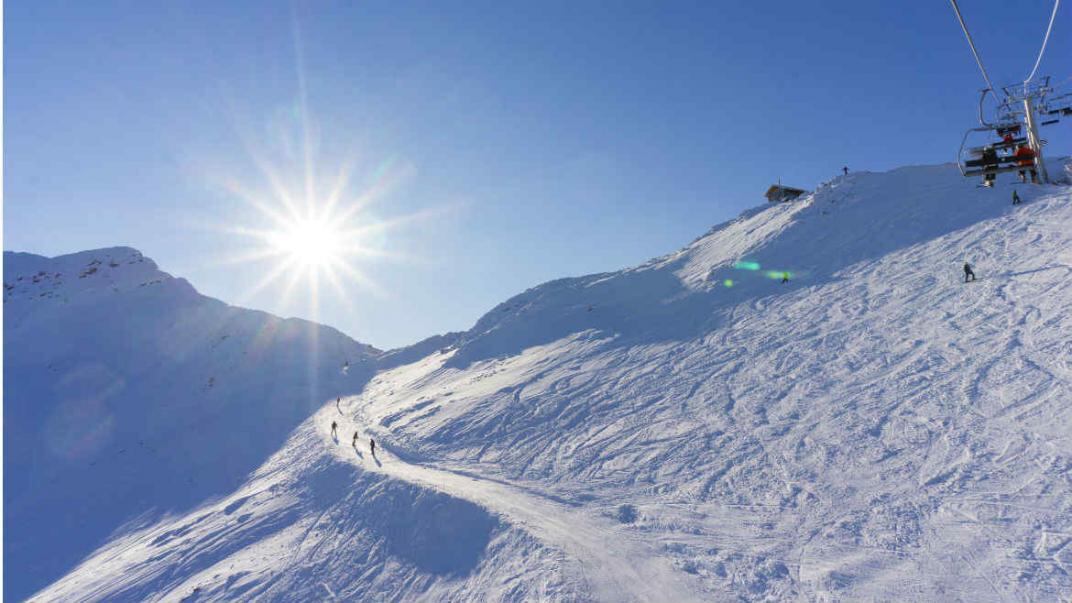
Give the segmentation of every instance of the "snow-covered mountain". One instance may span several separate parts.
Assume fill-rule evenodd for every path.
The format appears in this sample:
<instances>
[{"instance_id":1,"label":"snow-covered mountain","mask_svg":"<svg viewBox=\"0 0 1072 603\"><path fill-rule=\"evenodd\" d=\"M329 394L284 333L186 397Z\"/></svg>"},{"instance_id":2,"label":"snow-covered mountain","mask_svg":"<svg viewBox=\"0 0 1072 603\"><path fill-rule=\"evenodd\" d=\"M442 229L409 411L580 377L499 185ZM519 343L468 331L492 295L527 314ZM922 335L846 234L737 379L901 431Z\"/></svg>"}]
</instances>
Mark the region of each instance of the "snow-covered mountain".
<instances>
[{"instance_id":1,"label":"snow-covered mountain","mask_svg":"<svg viewBox=\"0 0 1072 603\"><path fill-rule=\"evenodd\" d=\"M1072 306L1072 187L1019 186L1024 205L1010 206L1011 186L983 190L947 165L849 174L792 203L762 206L713 229L677 253L619 272L555 281L531 289L494 308L470 330L389 354L374 377L355 386L337 409L332 397L239 487L190 511L128 526L35 598L42 600L651 600L1063 600L1072 596ZM963 285L961 266L970 261L980 280Z\"/></svg>"},{"instance_id":2,"label":"snow-covered mountain","mask_svg":"<svg viewBox=\"0 0 1072 603\"><path fill-rule=\"evenodd\" d=\"M4 595L10 601L25 597L62 576L125 522L158 520L161 514L185 513L214 496L228 495L259 465L282 446L291 432L329 397L360 388L371 375L378 350L357 343L333 329L298 320L282 320L261 312L236 308L198 294L185 280L171 277L134 249L115 247L52 258L22 253L4 253L4 560Z\"/></svg>"}]
</instances>

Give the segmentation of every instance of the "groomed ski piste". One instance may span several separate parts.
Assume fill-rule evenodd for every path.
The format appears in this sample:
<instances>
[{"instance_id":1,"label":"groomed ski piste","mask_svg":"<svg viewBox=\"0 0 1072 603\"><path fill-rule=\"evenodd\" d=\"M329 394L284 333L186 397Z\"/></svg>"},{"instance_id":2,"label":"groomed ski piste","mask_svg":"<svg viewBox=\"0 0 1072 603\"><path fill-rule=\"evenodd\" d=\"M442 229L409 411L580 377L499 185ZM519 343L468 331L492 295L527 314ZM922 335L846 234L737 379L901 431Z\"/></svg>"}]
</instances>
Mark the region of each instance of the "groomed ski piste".
<instances>
[{"instance_id":1,"label":"groomed ski piste","mask_svg":"<svg viewBox=\"0 0 1072 603\"><path fill-rule=\"evenodd\" d=\"M316 411L235 491L163 519L129 524L33 600L457 600L1040 601L1072 598L1072 190L1068 185L1017 186L1024 204L1012 207L1009 179L988 190L944 164L841 176L794 202L765 205L717 227L676 253L619 272L558 280L531 289L492 309L469 331L436 340L399 366L385 361L367 384ZM979 281L963 284L962 263L970 261ZM1050 174L1068 176L1055 161Z\"/></svg>"}]
</instances>

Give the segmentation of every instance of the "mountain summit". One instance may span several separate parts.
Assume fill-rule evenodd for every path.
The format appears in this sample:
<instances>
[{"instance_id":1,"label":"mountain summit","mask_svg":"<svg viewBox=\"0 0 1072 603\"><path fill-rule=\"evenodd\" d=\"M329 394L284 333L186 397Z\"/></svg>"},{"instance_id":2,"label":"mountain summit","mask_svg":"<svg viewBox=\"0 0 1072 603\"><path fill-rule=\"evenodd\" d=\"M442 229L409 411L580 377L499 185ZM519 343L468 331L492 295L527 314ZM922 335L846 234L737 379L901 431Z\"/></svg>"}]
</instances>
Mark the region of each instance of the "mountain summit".
<instances>
[{"instance_id":1,"label":"mountain summit","mask_svg":"<svg viewBox=\"0 0 1072 603\"><path fill-rule=\"evenodd\" d=\"M328 398L359 388L371 376L378 350L355 342L333 329L300 320L283 320L262 312L236 308L197 293L188 282L165 273L137 250L120 246L49 258L23 253L4 253L5 598L20 599L60 577L122 525L188 511L212 497L226 495L283 443L291 432Z\"/></svg>"}]
</instances>

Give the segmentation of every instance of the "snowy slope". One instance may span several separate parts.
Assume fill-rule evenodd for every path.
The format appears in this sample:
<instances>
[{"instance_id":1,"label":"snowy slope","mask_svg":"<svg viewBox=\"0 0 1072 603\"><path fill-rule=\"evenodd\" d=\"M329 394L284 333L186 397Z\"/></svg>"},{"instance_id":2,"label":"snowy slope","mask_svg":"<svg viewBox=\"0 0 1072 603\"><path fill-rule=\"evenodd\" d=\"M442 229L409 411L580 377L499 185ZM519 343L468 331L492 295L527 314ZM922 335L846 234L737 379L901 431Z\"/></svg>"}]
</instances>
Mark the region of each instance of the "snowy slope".
<instances>
[{"instance_id":1,"label":"snowy slope","mask_svg":"<svg viewBox=\"0 0 1072 603\"><path fill-rule=\"evenodd\" d=\"M327 398L360 386L371 376L377 351L353 341L331 328L232 307L198 294L186 281L171 277L134 249L116 247L51 258L21 253L4 254L4 494L5 599L23 598L61 576L125 522L189 510L213 496L227 495L284 443L289 434ZM348 359L352 367L344 374L340 369Z\"/></svg>"},{"instance_id":2,"label":"snowy slope","mask_svg":"<svg viewBox=\"0 0 1072 603\"><path fill-rule=\"evenodd\" d=\"M1072 420L1072 189L1066 186L1020 187L1023 206L1009 205L1010 186L982 190L947 166L927 166L841 177L796 203L760 207L714 229L677 253L619 272L556 281L528 290L492 310L469 331L423 347L424 357L383 371L343 401L341 412L329 403L293 433L287 444L240 489L195 511L124 531L39 596L40 600L162 599L518 600L540 598L563 600L1063 600L1072 596L1072 456L1068 455ZM971 261L980 281L962 285L960 266ZM367 450L369 435L381 445L376 459ZM328 433L333 419L342 424L337 440Z\"/></svg>"}]
</instances>

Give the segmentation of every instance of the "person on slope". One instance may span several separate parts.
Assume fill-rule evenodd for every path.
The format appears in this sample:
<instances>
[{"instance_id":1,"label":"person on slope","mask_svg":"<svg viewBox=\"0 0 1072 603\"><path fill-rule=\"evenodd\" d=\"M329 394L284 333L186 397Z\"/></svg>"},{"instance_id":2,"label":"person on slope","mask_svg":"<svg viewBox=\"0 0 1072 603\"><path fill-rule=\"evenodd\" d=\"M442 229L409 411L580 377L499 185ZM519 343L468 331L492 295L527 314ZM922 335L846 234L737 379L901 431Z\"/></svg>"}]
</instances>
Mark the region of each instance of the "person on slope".
<instances>
[{"instance_id":1,"label":"person on slope","mask_svg":"<svg viewBox=\"0 0 1072 603\"><path fill-rule=\"evenodd\" d=\"M789 282L789 273L787 272L783 272L781 283L784 284Z\"/></svg>"},{"instance_id":2,"label":"person on slope","mask_svg":"<svg viewBox=\"0 0 1072 603\"><path fill-rule=\"evenodd\" d=\"M849 172L849 168L846 166L844 166L843 169L843 175L847 175Z\"/></svg>"},{"instance_id":3,"label":"person on slope","mask_svg":"<svg viewBox=\"0 0 1072 603\"><path fill-rule=\"evenodd\" d=\"M1019 204L1022 202L1020 196L1019 198L1018 192L1014 189L1012 193L1012 204L1015 205Z\"/></svg>"},{"instance_id":4,"label":"person on slope","mask_svg":"<svg viewBox=\"0 0 1072 603\"><path fill-rule=\"evenodd\" d=\"M370 438L370 448L371 454L374 458L375 456L375 449L376 445L374 439Z\"/></svg>"},{"instance_id":5,"label":"person on slope","mask_svg":"<svg viewBox=\"0 0 1072 603\"><path fill-rule=\"evenodd\" d=\"M969 264L969 263L965 262L963 268L965 276L965 283L969 282L969 278L972 281L976 280L976 277Z\"/></svg>"},{"instance_id":6,"label":"person on slope","mask_svg":"<svg viewBox=\"0 0 1072 603\"><path fill-rule=\"evenodd\" d=\"M358 438L358 433L356 430L353 435L352 443L352 447L356 448L356 446Z\"/></svg>"},{"instance_id":7,"label":"person on slope","mask_svg":"<svg viewBox=\"0 0 1072 603\"><path fill-rule=\"evenodd\" d=\"M331 425L331 434L332 436L337 438L337 424L334 420Z\"/></svg>"}]
</instances>

